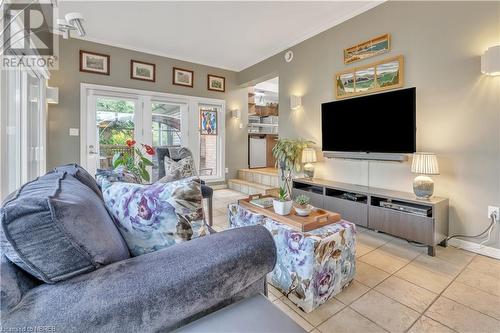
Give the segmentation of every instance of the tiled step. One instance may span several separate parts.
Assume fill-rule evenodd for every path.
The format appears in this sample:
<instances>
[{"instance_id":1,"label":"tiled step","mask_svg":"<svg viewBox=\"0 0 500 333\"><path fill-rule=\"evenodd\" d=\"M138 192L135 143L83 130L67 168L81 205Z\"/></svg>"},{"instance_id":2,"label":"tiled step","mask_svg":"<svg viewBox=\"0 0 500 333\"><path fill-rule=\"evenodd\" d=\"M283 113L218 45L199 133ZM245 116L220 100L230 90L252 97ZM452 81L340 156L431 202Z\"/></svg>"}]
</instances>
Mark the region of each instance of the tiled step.
<instances>
[{"instance_id":1,"label":"tiled step","mask_svg":"<svg viewBox=\"0 0 500 333\"><path fill-rule=\"evenodd\" d=\"M228 179L228 185L229 189L230 189L251 195L254 194L267 194L275 189L274 187L261 184L240 179Z\"/></svg>"},{"instance_id":2,"label":"tiled step","mask_svg":"<svg viewBox=\"0 0 500 333\"><path fill-rule=\"evenodd\" d=\"M242 169L238 170L238 179L243 180L254 183L272 187L277 187L279 186L277 170L272 168L263 168L261 169Z\"/></svg>"}]
</instances>

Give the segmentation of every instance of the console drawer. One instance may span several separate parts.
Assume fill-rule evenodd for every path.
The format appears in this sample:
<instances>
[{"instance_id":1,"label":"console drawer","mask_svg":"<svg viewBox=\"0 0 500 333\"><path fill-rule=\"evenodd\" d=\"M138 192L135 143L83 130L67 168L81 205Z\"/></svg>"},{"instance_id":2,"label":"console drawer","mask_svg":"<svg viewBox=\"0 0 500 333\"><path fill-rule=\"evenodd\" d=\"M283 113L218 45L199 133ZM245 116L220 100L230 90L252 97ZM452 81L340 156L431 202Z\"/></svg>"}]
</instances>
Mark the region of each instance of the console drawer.
<instances>
[{"instance_id":1,"label":"console drawer","mask_svg":"<svg viewBox=\"0 0 500 333\"><path fill-rule=\"evenodd\" d=\"M322 194L315 193L310 191L300 190L302 189L293 188L292 191L292 199L294 199L299 195L304 195L310 198L310 204L316 207L320 208L324 208L324 198Z\"/></svg>"},{"instance_id":2,"label":"console drawer","mask_svg":"<svg viewBox=\"0 0 500 333\"><path fill-rule=\"evenodd\" d=\"M325 197L324 202L324 209L341 214L342 218L343 219L361 226L368 227L368 206L366 203L362 203L333 197Z\"/></svg>"},{"instance_id":3,"label":"console drawer","mask_svg":"<svg viewBox=\"0 0 500 333\"><path fill-rule=\"evenodd\" d=\"M369 209L369 228L385 232L399 237L428 245L434 245L433 237L434 223L433 218L414 215L372 205Z\"/></svg>"}]
</instances>

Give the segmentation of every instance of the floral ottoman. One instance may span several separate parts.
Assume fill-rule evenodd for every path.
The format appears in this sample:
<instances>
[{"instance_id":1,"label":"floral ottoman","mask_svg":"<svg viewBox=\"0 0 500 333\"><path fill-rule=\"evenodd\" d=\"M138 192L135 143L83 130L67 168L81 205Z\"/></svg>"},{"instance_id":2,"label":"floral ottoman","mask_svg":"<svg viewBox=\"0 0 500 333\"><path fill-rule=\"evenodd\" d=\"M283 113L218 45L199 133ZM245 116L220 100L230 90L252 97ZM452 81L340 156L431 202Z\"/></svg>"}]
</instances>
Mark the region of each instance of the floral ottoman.
<instances>
[{"instance_id":1,"label":"floral ottoman","mask_svg":"<svg viewBox=\"0 0 500 333\"><path fill-rule=\"evenodd\" d=\"M295 304L305 312L310 312L340 292L353 280L355 273L355 225L344 220L309 232L300 232L263 215L254 213L236 204L228 206L229 212L228 217L231 228L260 224L265 226L273 235L277 249L277 262L275 268L268 276L268 281L285 295Z\"/></svg>"}]
</instances>

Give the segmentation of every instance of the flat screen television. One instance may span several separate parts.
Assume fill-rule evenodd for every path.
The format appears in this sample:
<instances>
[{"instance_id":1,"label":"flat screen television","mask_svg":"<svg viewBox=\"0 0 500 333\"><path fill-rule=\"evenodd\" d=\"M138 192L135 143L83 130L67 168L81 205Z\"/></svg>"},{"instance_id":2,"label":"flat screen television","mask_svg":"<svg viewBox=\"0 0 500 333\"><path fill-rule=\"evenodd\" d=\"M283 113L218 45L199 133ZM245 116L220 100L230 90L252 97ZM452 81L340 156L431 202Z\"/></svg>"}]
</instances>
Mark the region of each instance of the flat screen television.
<instances>
[{"instance_id":1,"label":"flat screen television","mask_svg":"<svg viewBox=\"0 0 500 333\"><path fill-rule=\"evenodd\" d=\"M413 153L416 149L416 88L410 88L331 102L322 104L322 150L329 152L356 152L379 153Z\"/></svg>"}]
</instances>

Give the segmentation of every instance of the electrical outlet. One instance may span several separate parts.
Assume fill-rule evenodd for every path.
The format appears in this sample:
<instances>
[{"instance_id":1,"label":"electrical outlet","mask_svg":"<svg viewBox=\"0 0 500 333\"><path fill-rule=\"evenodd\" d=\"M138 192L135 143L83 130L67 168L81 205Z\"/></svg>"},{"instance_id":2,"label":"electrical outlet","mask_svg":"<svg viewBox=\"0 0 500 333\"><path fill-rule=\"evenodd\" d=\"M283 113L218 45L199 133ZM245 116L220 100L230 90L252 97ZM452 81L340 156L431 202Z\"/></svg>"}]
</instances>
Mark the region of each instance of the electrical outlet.
<instances>
[{"instance_id":1,"label":"electrical outlet","mask_svg":"<svg viewBox=\"0 0 500 333\"><path fill-rule=\"evenodd\" d=\"M490 218L492 213L495 213L497 221L499 221L500 217L500 208L495 206L488 206L488 218Z\"/></svg>"},{"instance_id":2,"label":"electrical outlet","mask_svg":"<svg viewBox=\"0 0 500 333\"><path fill-rule=\"evenodd\" d=\"M227 168L225 168L225 172L226 174L229 173L229 169Z\"/></svg>"}]
</instances>

